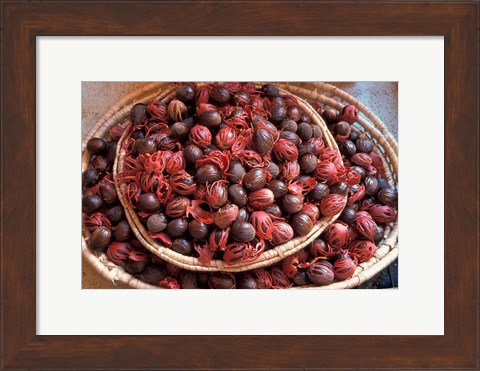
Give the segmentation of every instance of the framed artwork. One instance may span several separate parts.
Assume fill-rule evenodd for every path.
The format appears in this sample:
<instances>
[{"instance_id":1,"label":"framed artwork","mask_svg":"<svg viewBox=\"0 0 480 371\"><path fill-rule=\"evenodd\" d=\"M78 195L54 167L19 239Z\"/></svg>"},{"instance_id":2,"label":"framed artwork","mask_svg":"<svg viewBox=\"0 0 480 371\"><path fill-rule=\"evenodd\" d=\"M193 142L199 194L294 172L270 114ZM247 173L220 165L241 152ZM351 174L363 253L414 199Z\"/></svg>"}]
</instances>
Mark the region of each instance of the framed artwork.
<instances>
[{"instance_id":1,"label":"framed artwork","mask_svg":"<svg viewBox=\"0 0 480 371\"><path fill-rule=\"evenodd\" d=\"M478 368L478 316L479 182L478 45L478 2L420 2L416 3L386 2L339 3L271 2L32 2L2 1L1 106L1 301L2 369L213 369L378 368L452 369ZM40 82L44 49L39 47L40 41L56 37L68 49L69 37L84 37L176 36L271 37L293 36L309 38L321 36L410 37L440 36L444 38L444 131L439 136L414 125L405 131L406 135L428 141L444 137L444 142L436 143L439 154L444 154L444 184L428 184L429 167L437 166L418 158L418 165L426 175L418 181L418 208L427 221L437 210L422 209L422 197L428 200L429 188L444 192L444 212L443 229L444 253L443 257L423 255L419 265L444 264L443 277L436 288L443 286L443 305L433 315L444 316L442 335L387 335L372 330L367 337L356 330L353 336L344 336L330 331L325 335L303 330L310 320L290 305L262 321L269 300L257 299L265 306L256 313L252 323L271 322L278 330L241 333L238 327L229 335L228 325L234 327L235 315L228 322L223 314L216 319L224 325L225 331L208 330L208 321L215 321L215 314L199 307L190 320L177 318L183 313L176 299L170 296L169 317L179 331L149 332L139 327L137 331L103 330L96 334L67 329L70 325L58 316L55 330L45 331L39 327L39 319L48 317L37 290L55 280L64 282L64 297L60 292L46 298L62 311L72 289L90 297L90 304L74 315L86 329L94 317L100 323L108 314L96 311L102 301L102 290L85 290L70 285L61 268L68 261L57 255L53 260L59 270L43 269L44 256L38 249L40 236L53 239L51 230L43 229L45 216L60 223L69 223L64 215L39 214L39 210L49 210L43 192L47 189L59 198L51 203L51 210L63 204L68 208L64 190L70 185L45 182L40 165L45 158L37 146L46 133L37 127L44 114L42 102L52 94ZM344 313L318 309L319 317L314 319L315 325L336 321L361 323L363 316L371 314L349 306L346 298ZM137 315L125 310L123 317L112 311L111 317L133 322L136 315L151 316L153 322L163 315L159 307L144 307L139 297ZM71 122L59 137L66 141L80 133L80 111L71 111L65 118ZM59 142L59 150L48 163L69 178L69 165L61 151L67 144ZM80 102L82 86L76 86L72 92L64 91L58 107L70 99ZM49 71L59 79L77 72L77 64ZM190 57L195 67L195 53L177 48L178 66ZM81 274L79 250L74 236L64 246L74 246L78 266L70 269ZM119 49L108 38L103 47L121 60ZM95 59L84 55L82 63L95 71ZM425 105L422 109L438 118L438 106ZM360 59L357 53L346 50L342 58ZM196 81L190 71L184 78L168 81ZM259 78L250 70L252 81L279 81ZM96 76L95 81L114 81L104 76ZM79 184L77 165L71 174ZM411 300L409 307L422 306L421 297L418 303ZM435 286L424 286L425 293L436 290ZM422 287L422 277L416 277L416 285ZM354 81L345 70L345 81ZM269 54L273 64L279 56ZM78 217L72 223L78 232ZM295 332L295 320L302 330ZM191 305L187 296L182 305ZM222 300L210 294L207 299ZM234 58L247 58L239 53Z\"/></svg>"}]
</instances>

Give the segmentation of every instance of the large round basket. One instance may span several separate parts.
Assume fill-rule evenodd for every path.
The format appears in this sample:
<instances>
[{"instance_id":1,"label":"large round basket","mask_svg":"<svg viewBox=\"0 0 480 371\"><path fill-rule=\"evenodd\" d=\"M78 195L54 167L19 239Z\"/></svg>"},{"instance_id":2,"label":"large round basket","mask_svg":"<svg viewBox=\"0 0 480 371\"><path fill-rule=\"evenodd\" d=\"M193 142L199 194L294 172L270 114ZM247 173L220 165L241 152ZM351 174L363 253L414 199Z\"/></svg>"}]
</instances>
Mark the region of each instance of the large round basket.
<instances>
[{"instance_id":1,"label":"large round basket","mask_svg":"<svg viewBox=\"0 0 480 371\"><path fill-rule=\"evenodd\" d=\"M125 148L123 144L127 143L130 134L129 125L119 142L114 170L114 180L120 200L125 210L127 218L136 236L147 249L162 259L183 269L201 272L212 272L216 271L231 272L240 272L270 266L295 253L305 247L321 234L330 224L336 220L339 214L332 216L323 216L315 225L311 232L304 236L294 238L286 243L277 246L263 253L254 261L229 265L224 260L215 259L205 265L197 258L180 254L165 246L151 237L133 207L126 199L125 195L126 185L122 180L122 174L124 162ZM323 139L326 147L334 147L338 152L338 147L334 139L320 115L304 100L299 97L295 96L301 109L309 116L312 122L320 127L323 133ZM161 90L157 99L167 103L175 97L176 84ZM281 93L293 95L291 92L281 89ZM203 83L197 83L200 87Z\"/></svg>"},{"instance_id":2,"label":"large round basket","mask_svg":"<svg viewBox=\"0 0 480 371\"><path fill-rule=\"evenodd\" d=\"M383 167L391 187L398 187L398 146L396 142L380 119L363 104L350 95L330 84L322 83L276 83L282 88L307 100L316 100L339 111L346 103L355 104L360 112L358 121L355 125L363 131L365 135L374 140L377 145L376 151L383 161ZM102 116L83 139L82 144L82 171L87 168L90 158L89 152L85 150L86 144L91 137L107 137L110 129L114 126L120 124L129 125L126 120L131 106L140 102L145 103L159 96L159 90L165 90L172 85L168 83L150 83L126 96ZM385 230L385 235L374 256L368 261L359 265L351 278L325 286L311 286L307 288L326 289L342 289L353 288L370 279L387 267L398 257L398 221L389 225ZM105 253L99 253L90 249L87 243L89 235L87 230L83 227L82 246L82 253L84 257L95 269L102 276L108 281L125 284L133 288L144 288L159 289L159 287L148 284L136 278L109 260Z\"/></svg>"}]
</instances>

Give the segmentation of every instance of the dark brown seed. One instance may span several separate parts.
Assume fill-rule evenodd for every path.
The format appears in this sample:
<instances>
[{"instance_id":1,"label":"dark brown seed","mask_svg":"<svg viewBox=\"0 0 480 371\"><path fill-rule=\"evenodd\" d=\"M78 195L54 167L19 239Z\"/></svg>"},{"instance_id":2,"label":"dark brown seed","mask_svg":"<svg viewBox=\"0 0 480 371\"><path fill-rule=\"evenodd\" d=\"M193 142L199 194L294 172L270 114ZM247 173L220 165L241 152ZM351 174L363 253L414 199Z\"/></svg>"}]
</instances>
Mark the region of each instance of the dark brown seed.
<instances>
[{"instance_id":1,"label":"dark brown seed","mask_svg":"<svg viewBox=\"0 0 480 371\"><path fill-rule=\"evenodd\" d=\"M234 103L239 106L251 105L251 98L249 94L245 92L238 92L234 95L233 99Z\"/></svg>"},{"instance_id":2,"label":"dark brown seed","mask_svg":"<svg viewBox=\"0 0 480 371\"><path fill-rule=\"evenodd\" d=\"M237 280L237 289L257 289L257 283L255 279L252 275L248 273L243 273Z\"/></svg>"},{"instance_id":3,"label":"dark brown seed","mask_svg":"<svg viewBox=\"0 0 480 371\"><path fill-rule=\"evenodd\" d=\"M105 182L100 185L99 190L100 195L105 203L110 204L115 203L118 199L115 187L112 183L110 183Z\"/></svg>"},{"instance_id":4,"label":"dark brown seed","mask_svg":"<svg viewBox=\"0 0 480 371\"><path fill-rule=\"evenodd\" d=\"M267 188L271 190L274 195L274 198L277 199L287 194L288 192L288 188L286 184L283 181L279 180L272 180L267 184Z\"/></svg>"},{"instance_id":5,"label":"dark brown seed","mask_svg":"<svg viewBox=\"0 0 480 371\"><path fill-rule=\"evenodd\" d=\"M345 140L340 146L341 153L345 155L346 157L350 157L354 155L356 152L356 147L354 143L350 140Z\"/></svg>"},{"instance_id":6,"label":"dark brown seed","mask_svg":"<svg viewBox=\"0 0 480 371\"><path fill-rule=\"evenodd\" d=\"M107 159L109 163L113 165L115 160L116 154L117 142L111 142L111 143L108 149L106 159Z\"/></svg>"},{"instance_id":7,"label":"dark brown seed","mask_svg":"<svg viewBox=\"0 0 480 371\"><path fill-rule=\"evenodd\" d=\"M196 145L190 144L185 147L183 151L184 157L187 163L193 165L195 165L196 161L202 158L204 153L202 149Z\"/></svg>"},{"instance_id":8,"label":"dark brown seed","mask_svg":"<svg viewBox=\"0 0 480 371\"><path fill-rule=\"evenodd\" d=\"M265 170L261 168L254 168L249 171L243 178L243 182L245 186L249 191L253 191L261 189L266 183L267 179L267 175Z\"/></svg>"},{"instance_id":9,"label":"dark brown seed","mask_svg":"<svg viewBox=\"0 0 480 371\"><path fill-rule=\"evenodd\" d=\"M158 285L158 283L166 277L167 277L167 273L165 269L154 265L148 265L143 271L140 277L141 280L152 285Z\"/></svg>"},{"instance_id":10,"label":"dark brown seed","mask_svg":"<svg viewBox=\"0 0 480 371\"><path fill-rule=\"evenodd\" d=\"M272 205L267 207L262 211L266 211L265 212L276 217L283 217L283 214L279 206L275 204Z\"/></svg>"},{"instance_id":11,"label":"dark brown seed","mask_svg":"<svg viewBox=\"0 0 480 371\"><path fill-rule=\"evenodd\" d=\"M154 140L151 138L140 138L135 141L133 148L134 151L139 154L152 154L156 152L157 151L157 147Z\"/></svg>"},{"instance_id":12,"label":"dark brown seed","mask_svg":"<svg viewBox=\"0 0 480 371\"><path fill-rule=\"evenodd\" d=\"M374 236L374 240L375 244L379 244L383 239L384 235L384 229L382 226L378 225L377 226Z\"/></svg>"},{"instance_id":13,"label":"dark brown seed","mask_svg":"<svg viewBox=\"0 0 480 371\"><path fill-rule=\"evenodd\" d=\"M307 123L300 123L296 132L302 141L307 141L312 138L313 134L313 130L311 125Z\"/></svg>"},{"instance_id":14,"label":"dark brown seed","mask_svg":"<svg viewBox=\"0 0 480 371\"><path fill-rule=\"evenodd\" d=\"M309 174L313 172L316 168L318 164L318 157L313 154L306 154L300 158L299 163L301 171L305 174Z\"/></svg>"},{"instance_id":15,"label":"dark brown seed","mask_svg":"<svg viewBox=\"0 0 480 371\"><path fill-rule=\"evenodd\" d=\"M313 228L313 224L312 220L306 213L302 212L298 212L297 214L293 215L293 216L290 221L290 224L297 236L304 236L308 234Z\"/></svg>"},{"instance_id":16,"label":"dark brown seed","mask_svg":"<svg viewBox=\"0 0 480 371\"><path fill-rule=\"evenodd\" d=\"M196 93L192 86L185 84L178 86L176 90L176 95L177 99L178 99L184 103L187 104L194 102L196 94Z\"/></svg>"},{"instance_id":17,"label":"dark brown seed","mask_svg":"<svg viewBox=\"0 0 480 371\"><path fill-rule=\"evenodd\" d=\"M313 284L320 285L327 285L333 282L334 278L334 274L333 267L330 262L326 262L320 261L322 262L317 262L313 264L308 268L307 273L308 277Z\"/></svg>"},{"instance_id":18,"label":"dark brown seed","mask_svg":"<svg viewBox=\"0 0 480 371\"><path fill-rule=\"evenodd\" d=\"M378 178L377 179L379 185L379 189L390 188L390 186L388 182L385 178L380 178L382 177Z\"/></svg>"},{"instance_id":19,"label":"dark brown seed","mask_svg":"<svg viewBox=\"0 0 480 371\"><path fill-rule=\"evenodd\" d=\"M322 139L323 137L323 133L320 127L316 125L312 125L312 134L314 138Z\"/></svg>"},{"instance_id":20,"label":"dark brown seed","mask_svg":"<svg viewBox=\"0 0 480 371\"><path fill-rule=\"evenodd\" d=\"M136 140L140 138L144 138L145 136L145 134L143 130L137 130L132 133L131 138L135 139Z\"/></svg>"},{"instance_id":21,"label":"dark brown seed","mask_svg":"<svg viewBox=\"0 0 480 371\"><path fill-rule=\"evenodd\" d=\"M328 125L332 125L336 123L337 121L337 111L333 109L329 108L330 109L325 109L322 113L322 117Z\"/></svg>"},{"instance_id":22,"label":"dark brown seed","mask_svg":"<svg viewBox=\"0 0 480 371\"><path fill-rule=\"evenodd\" d=\"M98 183L100 176L99 172L97 170L93 169L86 169L82 174L82 185L88 187L94 186L94 185Z\"/></svg>"},{"instance_id":23,"label":"dark brown seed","mask_svg":"<svg viewBox=\"0 0 480 371\"><path fill-rule=\"evenodd\" d=\"M350 134L349 139L354 142L359 139L361 134L362 134L360 130L354 126L352 125L351 129L351 133Z\"/></svg>"},{"instance_id":24,"label":"dark brown seed","mask_svg":"<svg viewBox=\"0 0 480 371\"><path fill-rule=\"evenodd\" d=\"M208 280L208 284L211 289L231 289L235 288L236 285L235 278L232 273L215 272L213 273L212 273Z\"/></svg>"},{"instance_id":25,"label":"dark brown seed","mask_svg":"<svg viewBox=\"0 0 480 371\"><path fill-rule=\"evenodd\" d=\"M131 238L132 234L132 230L129 224L126 220L122 220L124 221L119 222L114 231L113 234L116 240L119 241L123 242L127 241Z\"/></svg>"},{"instance_id":26,"label":"dark brown seed","mask_svg":"<svg viewBox=\"0 0 480 371\"><path fill-rule=\"evenodd\" d=\"M298 107L294 106L290 106L287 110L287 117L297 122L301 120L302 116L302 112L301 111Z\"/></svg>"},{"instance_id":27,"label":"dark brown seed","mask_svg":"<svg viewBox=\"0 0 480 371\"><path fill-rule=\"evenodd\" d=\"M209 228L207 224L196 220L192 220L189 224L188 229L191 236L195 239L204 240L208 237L209 233Z\"/></svg>"},{"instance_id":28,"label":"dark brown seed","mask_svg":"<svg viewBox=\"0 0 480 371\"><path fill-rule=\"evenodd\" d=\"M101 156L96 156L91 162L92 167L98 171L100 173L104 173L108 170L110 166L109 162L105 157Z\"/></svg>"},{"instance_id":29,"label":"dark brown seed","mask_svg":"<svg viewBox=\"0 0 480 371\"><path fill-rule=\"evenodd\" d=\"M344 209L338 219L350 225L355 225L356 219L356 212L352 207L347 205Z\"/></svg>"},{"instance_id":30,"label":"dark brown seed","mask_svg":"<svg viewBox=\"0 0 480 371\"><path fill-rule=\"evenodd\" d=\"M179 239L175 239L172 243L171 249L183 255L191 255L193 252L193 248L191 243L186 239L182 238L177 238Z\"/></svg>"},{"instance_id":31,"label":"dark brown seed","mask_svg":"<svg viewBox=\"0 0 480 371\"><path fill-rule=\"evenodd\" d=\"M374 196L378 191L379 190L379 186L377 178L373 176L367 176L364 181L365 190L366 194L370 196Z\"/></svg>"},{"instance_id":32,"label":"dark brown seed","mask_svg":"<svg viewBox=\"0 0 480 371\"><path fill-rule=\"evenodd\" d=\"M246 208L240 208L238 212L237 221L248 221L250 217L250 215Z\"/></svg>"},{"instance_id":33,"label":"dark brown seed","mask_svg":"<svg viewBox=\"0 0 480 371\"><path fill-rule=\"evenodd\" d=\"M161 204L157 197L154 193L144 193L139 196L137 203L137 207L142 211L148 213L153 213L158 212L161 208Z\"/></svg>"},{"instance_id":34,"label":"dark brown seed","mask_svg":"<svg viewBox=\"0 0 480 371\"><path fill-rule=\"evenodd\" d=\"M116 225L121 221L125 219L125 215L122 206L115 206L108 210L108 217L112 225Z\"/></svg>"},{"instance_id":35,"label":"dark brown seed","mask_svg":"<svg viewBox=\"0 0 480 371\"><path fill-rule=\"evenodd\" d=\"M308 284L310 282L308 278L307 273L306 271L297 271L297 272L293 278L292 280L296 285L301 286Z\"/></svg>"},{"instance_id":36,"label":"dark brown seed","mask_svg":"<svg viewBox=\"0 0 480 371\"><path fill-rule=\"evenodd\" d=\"M167 224L167 233L172 237L180 237L184 235L188 228L188 224L189 224L187 220L183 218L178 218L180 219L175 219L171 221Z\"/></svg>"},{"instance_id":37,"label":"dark brown seed","mask_svg":"<svg viewBox=\"0 0 480 371\"><path fill-rule=\"evenodd\" d=\"M230 97L230 93L228 90L221 86L214 86L210 91L209 97L210 96L211 101L217 104L222 105L229 103Z\"/></svg>"},{"instance_id":38,"label":"dark brown seed","mask_svg":"<svg viewBox=\"0 0 480 371\"><path fill-rule=\"evenodd\" d=\"M339 182L330 186L330 193L334 194L338 194L346 196L348 192L348 184L344 182Z\"/></svg>"},{"instance_id":39,"label":"dark brown seed","mask_svg":"<svg viewBox=\"0 0 480 371\"><path fill-rule=\"evenodd\" d=\"M291 141L298 147L302 142L299 136L295 133L288 131L283 131L282 133L281 131L280 138L282 139L286 139Z\"/></svg>"},{"instance_id":40,"label":"dark brown seed","mask_svg":"<svg viewBox=\"0 0 480 371\"><path fill-rule=\"evenodd\" d=\"M179 277L179 282L181 286L182 289L196 289L198 286L197 279L197 275L195 272L183 270L180 274Z\"/></svg>"},{"instance_id":41,"label":"dark brown seed","mask_svg":"<svg viewBox=\"0 0 480 371\"><path fill-rule=\"evenodd\" d=\"M273 162L272 162L268 165L267 170L269 172L273 179L277 177L280 173L280 170L278 166Z\"/></svg>"},{"instance_id":42,"label":"dark brown seed","mask_svg":"<svg viewBox=\"0 0 480 371\"><path fill-rule=\"evenodd\" d=\"M87 143L87 150L93 155L100 155L106 152L107 150L107 143L101 138L91 138Z\"/></svg>"},{"instance_id":43,"label":"dark brown seed","mask_svg":"<svg viewBox=\"0 0 480 371\"><path fill-rule=\"evenodd\" d=\"M99 196L95 195L87 195L82 198L82 209L87 213L91 213L97 211L103 207L103 202L101 198Z\"/></svg>"},{"instance_id":44,"label":"dark brown seed","mask_svg":"<svg viewBox=\"0 0 480 371\"><path fill-rule=\"evenodd\" d=\"M300 158L305 155L308 154L315 154L317 148L316 147L315 143L309 141L301 143L298 147L298 157Z\"/></svg>"},{"instance_id":45,"label":"dark brown seed","mask_svg":"<svg viewBox=\"0 0 480 371\"><path fill-rule=\"evenodd\" d=\"M154 214L150 216L147 220L147 227L150 232L154 233L158 233L163 231L167 227L168 221L167 217L162 213L158 213L160 214Z\"/></svg>"},{"instance_id":46,"label":"dark brown seed","mask_svg":"<svg viewBox=\"0 0 480 371\"><path fill-rule=\"evenodd\" d=\"M358 152L369 153L373 150L373 141L367 138L359 138L358 140L357 138L356 144L357 150Z\"/></svg>"},{"instance_id":47,"label":"dark brown seed","mask_svg":"<svg viewBox=\"0 0 480 371\"><path fill-rule=\"evenodd\" d=\"M288 214L293 214L297 213L302 210L303 204L302 196L290 194L286 194L281 198L281 202L280 206L282 210L283 211Z\"/></svg>"},{"instance_id":48,"label":"dark brown seed","mask_svg":"<svg viewBox=\"0 0 480 371\"><path fill-rule=\"evenodd\" d=\"M245 167L239 162L234 160L230 162L229 173L232 174L230 177L231 182L236 183L238 183L246 173Z\"/></svg>"},{"instance_id":49,"label":"dark brown seed","mask_svg":"<svg viewBox=\"0 0 480 371\"><path fill-rule=\"evenodd\" d=\"M132 108L130 114L131 112L131 120L133 124L138 125L143 124L147 118L147 107L145 104L141 103L136 103Z\"/></svg>"},{"instance_id":50,"label":"dark brown seed","mask_svg":"<svg viewBox=\"0 0 480 371\"><path fill-rule=\"evenodd\" d=\"M96 250L105 250L109 245L111 241L112 233L110 229L104 226L100 226L94 230L90 236L89 243L90 247Z\"/></svg>"},{"instance_id":51,"label":"dark brown seed","mask_svg":"<svg viewBox=\"0 0 480 371\"><path fill-rule=\"evenodd\" d=\"M188 125L183 122L175 122L170 128L173 137L177 139L181 139L185 138L189 135L190 129Z\"/></svg>"},{"instance_id":52,"label":"dark brown seed","mask_svg":"<svg viewBox=\"0 0 480 371\"><path fill-rule=\"evenodd\" d=\"M261 87L262 92L268 97L278 97L280 94L278 87L272 84L266 84Z\"/></svg>"},{"instance_id":53,"label":"dark brown seed","mask_svg":"<svg viewBox=\"0 0 480 371\"><path fill-rule=\"evenodd\" d=\"M210 164L206 164L199 168L196 175L196 180L201 184L212 183L218 180L222 179L221 171L220 170L216 165Z\"/></svg>"},{"instance_id":54,"label":"dark brown seed","mask_svg":"<svg viewBox=\"0 0 480 371\"><path fill-rule=\"evenodd\" d=\"M242 221L237 221L232 224L230 234L232 238L239 242L244 242L244 243L252 241L255 237L255 230L252 224Z\"/></svg>"},{"instance_id":55,"label":"dark brown seed","mask_svg":"<svg viewBox=\"0 0 480 371\"><path fill-rule=\"evenodd\" d=\"M297 123L294 120L288 119L284 120L279 124L279 129L286 131L289 131L295 133L297 132L298 127Z\"/></svg>"},{"instance_id":56,"label":"dark brown seed","mask_svg":"<svg viewBox=\"0 0 480 371\"><path fill-rule=\"evenodd\" d=\"M234 184L229 187L228 191L229 195L229 200L234 204L238 206L244 206L247 204L248 200L248 196L246 191L241 185L237 184Z\"/></svg>"},{"instance_id":57,"label":"dark brown seed","mask_svg":"<svg viewBox=\"0 0 480 371\"><path fill-rule=\"evenodd\" d=\"M148 261L140 261L128 260L125 267L126 271L132 275L139 274L144 270L148 263Z\"/></svg>"},{"instance_id":58,"label":"dark brown seed","mask_svg":"<svg viewBox=\"0 0 480 371\"><path fill-rule=\"evenodd\" d=\"M278 105L274 105L270 110L271 118L272 122L277 123L279 123L283 121L286 117L287 111L285 107L277 104Z\"/></svg>"},{"instance_id":59,"label":"dark brown seed","mask_svg":"<svg viewBox=\"0 0 480 371\"><path fill-rule=\"evenodd\" d=\"M315 201L320 201L329 194L330 194L330 189L327 184L322 183L318 183L313 190L309 193L309 197Z\"/></svg>"},{"instance_id":60,"label":"dark brown seed","mask_svg":"<svg viewBox=\"0 0 480 371\"><path fill-rule=\"evenodd\" d=\"M397 205L398 201L398 194L395 189L389 188L384 188L379 191L377 195L378 200L384 204L393 207Z\"/></svg>"},{"instance_id":61,"label":"dark brown seed","mask_svg":"<svg viewBox=\"0 0 480 371\"><path fill-rule=\"evenodd\" d=\"M211 110L210 111L206 111L202 113L199 117L199 123L212 130L218 127L222 121L222 119L220 115L217 111Z\"/></svg>"},{"instance_id":62,"label":"dark brown seed","mask_svg":"<svg viewBox=\"0 0 480 371\"><path fill-rule=\"evenodd\" d=\"M256 149L260 154L264 154L272 150L274 143L273 138L271 134L268 130L264 129L259 129L255 131L253 138L253 144Z\"/></svg>"}]
</instances>

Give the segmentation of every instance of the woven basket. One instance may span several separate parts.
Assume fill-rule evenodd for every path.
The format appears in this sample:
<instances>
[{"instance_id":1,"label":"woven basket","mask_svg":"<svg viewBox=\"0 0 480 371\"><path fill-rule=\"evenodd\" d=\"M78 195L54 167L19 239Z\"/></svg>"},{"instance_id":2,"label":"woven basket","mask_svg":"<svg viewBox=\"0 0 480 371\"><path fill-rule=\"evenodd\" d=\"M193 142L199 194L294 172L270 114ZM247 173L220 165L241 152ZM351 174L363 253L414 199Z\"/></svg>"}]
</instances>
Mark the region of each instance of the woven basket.
<instances>
[{"instance_id":1,"label":"woven basket","mask_svg":"<svg viewBox=\"0 0 480 371\"><path fill-rule=\"evenodd\" d=\"M398 144L381 120L363 104L342 90L328 83L314 82L310 83L275 83L291 92L308 100L315 100L339 111L346 103L355 105L360 112L356 125L367 137L372 139L376 145L374 150L382 160L385 177L392 188L398 188ZM398 218L396 222L391 223L385 228L384 239L372 258L366 262L359 264L353 276L345 281L335 282L327 286L319 287L315 286L303 287L307 288L334 289L344 289L356 287L370 279L387 267L398 257Z\"/></svg>"},{"instance_id":2,"label":"woven basket","mask_svg":"<svg viewBox=\"0 0 480 371\"><path fill-rule=\"evenodd\" d=\"M396 186L398 182L398 145L381 120L360 102L345 92L332 85L324 83L278 83L281 87L306 99L316 100L340 111L345 102L355 104L361 113L358 123L363 132L377 143L377 152L383 161L385 173L391 186ZM353 288L370 279L387 267L398 257L398 220L385 229L384 241L378 248L374 256L368 261L359 265L353 276L345 281L335 282L327 286L311 286L307 288L324 289L344 289ZM100 119L85 137L82 143L83 157L82 162L82 172L88 165L91 156L85 150L87 141L93 137L105 137L112 126L123 122L129 107L139 102L146 103L156 97L159 89L166 89L171 83L151 83L133 92L120 101L107 112ZM140 288L159 289L159 287L145 283L137 279L109 260L105 253L97 253L88 248L84 238L88 238L88 233L85 229L82 238L82 253L84 257L105 279L114 283L119 282L134 288Z\"/></svg>"},{"instance_id":3,"label":"woven basket","mask_svg":"<svg viewBox=\"0 0 480 371\"><path fill-rule=\"evenodd\" d=\"M119 142L114 169L114 179L119 198L124 208L128 220L136 236L146 248L164 260L181 268L199 272L212 272L216 271L233 272L238 272L260 268L272 265L291 255L305 247L321 234L325 228L336 220L340 213L331 217L322 217L314 226L311 232L304 236L294 238L286 243L266 251L255 261L230 265L222 260L213 260L207 264L202 264L198 258L180 254L165 246L151 238L135 211L124 196L126 184L122 183L120 175L123 169L125 150L123 145L130 137L130 124ZM296 97L300 107L311 119L314 124L319 126L323 133L323 139L326 147L333 147L338 150L337 144L319 114L303 99ZM162 90L157 98L168 104L174 97L176 85ZM281 89L281 94L291 94L291 92Z\"/></svg>"}]
</instances>

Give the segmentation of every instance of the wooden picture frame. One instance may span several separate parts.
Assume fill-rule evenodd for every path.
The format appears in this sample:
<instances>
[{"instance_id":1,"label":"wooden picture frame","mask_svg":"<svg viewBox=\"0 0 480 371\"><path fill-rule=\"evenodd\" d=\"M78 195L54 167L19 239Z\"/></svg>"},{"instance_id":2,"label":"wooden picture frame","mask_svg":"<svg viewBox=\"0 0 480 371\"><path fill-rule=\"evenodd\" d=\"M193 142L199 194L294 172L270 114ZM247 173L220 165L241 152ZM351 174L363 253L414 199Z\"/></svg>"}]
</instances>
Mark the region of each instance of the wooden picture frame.
<instances>
[{"instance_id":1,"label":"wooden picture frame","mask_svg":"<svg viewBox=\"0 0 480 371\"><path fill-rule=\"evenodd\" d=\"M479 2L364 2L360 3L296 2L112 2L106 1L84 2L43 2L3 1L1 5L2 16L1 81L1 344L1 364L3 369L196 369L205 368L228 369L357 368L479 368L478 346L479 198L479 75ZM188 35L263 36L289 35L358 36L445 36L445 336L91 336L40 336L36 335L36 166L36 36L70 36ZM417 133L427 140L429 133ZM419 161L428 174L428 165Z\"/></svg>"}]
</instances>

